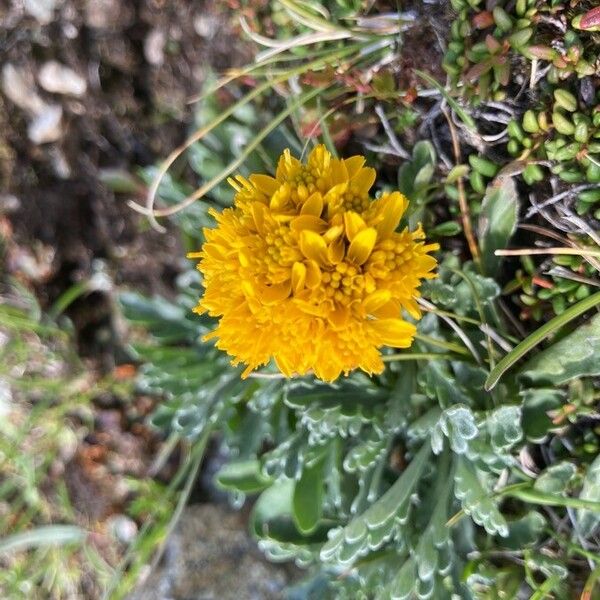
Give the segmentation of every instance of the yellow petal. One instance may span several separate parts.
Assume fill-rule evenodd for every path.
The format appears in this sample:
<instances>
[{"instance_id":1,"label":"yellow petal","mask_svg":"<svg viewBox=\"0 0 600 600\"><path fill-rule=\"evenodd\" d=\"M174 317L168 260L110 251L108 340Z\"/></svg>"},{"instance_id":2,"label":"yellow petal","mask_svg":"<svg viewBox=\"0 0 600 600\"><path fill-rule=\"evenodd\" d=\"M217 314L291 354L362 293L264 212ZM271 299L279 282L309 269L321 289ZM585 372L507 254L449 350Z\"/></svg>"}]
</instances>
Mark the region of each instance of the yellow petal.
<instances>
[{"instance_id":1,"label":"yellow petal","mask_svg":"<svg viewBox=\"0 0 600 600\"><path fill-rule=\"evenodd\" d=\"M424 255L420 257L419 256L418 261L419 271L426 272L430 271L437 266L437 260L431 256L427 255Z\"/></svg>"},{"instance_id":2,"label":"yellow petal","mask_svg":"<svg viewBox=\"0 0 600 600\"><path fill-rule=\"evenodd\" d=\"M360 359L359 367L365 371L370 374L377 374L382 372L384 368L384 364L382 360L379 352L376 351L372 352L368 352Z\"/></svg>"},{"instance_id":3,"label":"yellow petal","mask_svg":"<svg viewBox=\"0 0 600 600\"><path fill-rule=\"evenodd\" d=\"M396 229L408 205L408 199L399 192L395 192L388 197L383 213L383 220L377 225L377 229L381 238L389 237Z\"/></svg>"},{"instance_id":4,"label":"yellow petal","mask_svg":"<svg viewBox=\"0 0 600 600\"><path fill-rule=\"evenodd\" d=\"M389 318L396 319L400 315L401 307L400 303L396 300L391 300L387 302L387 303L372 311L371 315L379 319L385 319Z\"/></svg>"},{"instance_id":5,"label":"yellow petal","mask_svg":"<svg viewBox=\"0 0 600 600\"><path fill-rule=\"evenodd\" d=\"M359 155L355 155L344 160L345 165L349 176L351 178L362 168L366 161L364 157Z\"/></svg>"},{"instance_id":6,"label":"yellow petal","mask_svg":"<svg viewBox=\"0 0 600 600\"><path fill-rule=\"evenodd\" d=\"M349 211L344 214L344 222L347 239L352 242L353 240L360 231L364 230L367 226L364 220L355 211Z\"/></svg>"},{"instance_id":7,"label":"yellow petal","mask_svg":"<svg viewBox=\"0 0 600 600\"><path fill-rule=\"evenodd\" d=\"M324 172L328 170L332 158L330 153L323 144L319 144L311 151L309 155L307 160L307 164L314 168L320 170L318 171Z\"/></svg>"},{"instance_id":8,"label":"yellow petal","mask_svg":"<svg viewBox=\"0 0 600 600\"><path fill-rule=\"evenodd\" d=\"M358 186L359 190L364 193L368 192L374 183L376 179L376 173L375 169L371 168L362 168L356 175L352 180L351 187Z\"/></svg>"},{"instance_id":9,"label":"yellow petal","mask_svg":"<svg viewBox=\"0 0 600 600\"><path fill-rule=\"evenodd\" d=\"M342 262L345 252L345 246L343 238L339 238L328 246L327 251L327 256L330 263L335 264Z\"/></svg>"},{"instance_id":10,"label":"yellow petal","mask_svg":"<svg viewBox=\"0 0 600 600\"><path fill-rule=\"evenodd\" d=\"M268 286L262 286L259 291L259 296L262 303L267 305L276 304L283 301L290 295L291 285L289 281L284 283Z\"/></svg>"},{"instance_id":11,"label":"yellow petal","mask_svg":"<svg viewBox=\"0 0 600 600\"><path fill-rule=\"evenodd\" d=\"M317 262L312 260L310 260L305 263L306 267L306 286L311 289L318 287L321 281L321 271Z\"/></svg>"},{"instance_id":12,"label":"yellow petal","mask_svg":"<svg viewBox=\"0 0 600 600\"><path fill-rule=\"evenodd\" d=\"M299 160L291 156L289 149L285 149L278 163L276 174L276 178L280 181L282 181L291 175L292 175L301 168L301 164Z\"/></svg>"},{"instance_id":13,"label":"yellow petal","mask_svg":"<svg viewBox=\"0 0 600 600\"><path fill-rule=\"evenodd\" d=\"M238 258L241 266L244 267L248 267L250 263L251 257L251 255L248 248L241 248L238 254Z\"/></svg>"},{"instance_id":14,"label":"yellow petal","mask_svg":"<svg viewBox=\"0 0 600 600\"><path fill-rule=\"evenodd\" d=\"M401 319L381 319L369 322L370 325L378 335L382 344L398 348L405 348L410 347L414 335L416 331L415 326Z\"/></svg>"},{"instance_id":15,"label":"yellow petal","mask_svg":"<svg viewBox=\"0 0 600 600\"><path fill-rule=\"evenodd\" d=\"M294 370L291 366L287 359L283 356L279 354L275 354L273 357L278 368L281 373L287 377L292 377Z\"/></svg>"},{"instance_id":16,"label":"yellow petal","mask_svg":"<svg viewBox=\"0 0 600 600\"><path fill-rule=\"evenodd\" d=\"M345 161L336 159L331 161L330 174L332 183L335 186L341 183L347 182L349 180L349 176L347 167Z\"/></svg>"},{"instance_id":17,"label":"yellow petal","mask_svg":"<svg viewBox=\"0 0 600 600\"><path fill-rule=\"evenodd\" d=\"M298 299L294 299L294 304L296 304L301 311L312 316L323 317L327 316L325 308L321 305L314 305L310 303L303 300Z\"/></svg>"},{"instance_id":18,"label":"yellow petal","mask_svg":"<svg viewBox=\"0 0 600 600\"><path fill-rule=\"evenodd\" d=\"M262 174L254 174L249 177L250 182L260 191L269 196L273 195L279 188L281 184L274 178L270 176Z\"/></svg>"},{"instance_id":19,"label":"yellow petal","mask_svg":"<svg viewBox=\"0 0 600 600\"><path fill-rule=\"evenodd\" d=\"M347 255L350 261L357 265L361 265L365 263L374 247L377 239L377 231L373 228L367 228L358 233L353 239L347 252Z\"/></svg>"},{"instance_id":20,"label":"yellow petal","mask_svg":"<svg viewBox=\"0 0 600 600\"><path fill-rule=\"evenodd\" d=\"M305 201L301 209L300 214L303 215L312 215L316 217L320 217L323 210L324 203L322 195L318 192L315 192Z\"/></svg>"},{"instance_id":21,"label":"yellow petal","mask_svg":"<svg viewBox=\"0 0 600 600\"><path fill-rule=\"evenodd\" d=\"M343 329L347 324L350 317L350 312L349 307L345 306L339 306L328 314L328 320L331 324L334 329Z\"/></svg>"},{"instance_id":22,"label":"yellow petal","mask_svg":"<svg viewBox=\"0 0 600 600\"><path fill-rule=\"evenodd\" d=\"M384 289L382 290L378 290L371 294L367 296L363 302L363 306L367 314L371 314L378 309L383 306L389 301L391 297L391 291Z\"/></svg>"},{"instance_id":23,"label":"yellow petal","mask_svg":"<svg viewBox=\"0 0 600 600\"><path fill-rule=\"evenodd\" d=\"M207 255L221 261L225 260L227 256L227 249L224 247L215 243L207 243L202 248L203 252Z\"/></svg>"},{"instance_id":24,"label":"yellow petal","mask_svg":"<svg viewBox=\"0 0 600 600\"><path fill-rule=\"evenodd\" d=\"M256 290L255 288L250 281L244 280L241 283L241 287L246 297L251 298L256 296Z\"/></svg>"},{"instance_id":25,"label":"yellow petal","mask_svg":"<svg viewBox=\"0 0 600 600\"><path fill-rule=\"evenodd\" d=\"M307 270L305 265L299 262L295 262L292 268L292 274L291 278L292 286L293 293L296 294L301 291L304 287L306 279L306 274Z\"/></svg>"},{"instance_id":26,"label":"yellow petal","mask_svg":"<svg viewBox=\"0 0 600 600\"><path fill-rule=\"evenodd\" d=\"M315 232L324 232L327 227L327 223L316 216L305 214L293 219L290 223L291 229L300 232L304 230L309 230Z\"/></svg>"},{"instance_id":27,"label":"yellow petal","mask_svg":"<svg viewBox=\"0 0 600 600\"><path fill-rule=\"evenodd\" d=\"M421 319L421 311L419 306L415 300L411 298L412 299L402 300L402 305L405 309L413 318L417 319Z\"/></svg>"},{"instance_id":28,"label":"yellow petal","mask_svg":"<svg viewBox=\"0 0 600 600\"><path fill-rule=\"evenodd\" d=\"M333 202L341 196L346 190L348 186L348 183L344 181L344 182L334 185L325 195L324 200L325 204L329 204Z\"/></svg>"},{"instance_id":29,"label":"yellow petal","mask_svg":"<svg viewBox=\"0 0 600 600\"><path fill-rule=\"evenodd\" d=\"M251 206L251 210L254 223L257 232L264 233L264 223L266 210L266 206L258 202L253 202Z\"/></svg>"},{"instance_id":30,"label":"yellow petal","mask_svg":"<svg viewBox=\"0 0 600 600\"><path fill-rule=\"evenodd\" d=\"M389 237L395 230L398 226L401 218L409 204L407 198L398 192L394 192L385 199L385 204L382 209L382 221L376 225L378 230L380 239Z\"/></svg>"},{"instance_id":31,"label":"yellow petal","mask_svg":"<svg viewBox=\"0 0 600 600\"><path fill-rule=\"evenodd\" d=\"M339 238L344 231L344 225L335 225L329 228L322 236L326 243L329 244Z\"/></svg>"},{"instance_id":32,"label":"yellow petal","mask_svg":"<svg viewBox=\"0 0 600 600\"><path fill-rule=\"evenodd\" d=\"M313 231L304 229L300 232L300 247L301 251L306 258L310 260L314 260L320 266L325 265L327 260L327 246L322 237Z\"/></svg>"}]
</instances>

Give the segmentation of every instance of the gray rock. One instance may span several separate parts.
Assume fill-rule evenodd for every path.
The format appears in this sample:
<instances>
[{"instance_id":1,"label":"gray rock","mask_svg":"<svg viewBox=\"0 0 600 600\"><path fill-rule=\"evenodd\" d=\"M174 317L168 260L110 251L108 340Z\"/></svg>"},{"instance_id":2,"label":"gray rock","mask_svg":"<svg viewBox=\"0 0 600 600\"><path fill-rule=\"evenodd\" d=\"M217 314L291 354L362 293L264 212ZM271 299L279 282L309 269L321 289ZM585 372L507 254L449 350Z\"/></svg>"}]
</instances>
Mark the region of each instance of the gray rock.
<instances>
[{"instance_id":1,"label":"gray rock","mask_svg":"<svg viewBox=\"0 0 600 600\"><path fill-rule=\"evenodd\" d=\"M62 107L59 105L46 105L35 117L28 126L28 138L35 144L42 144L57 141L61 137L63 132L62 127Z\"/></svg>"},{"instance_id":2,"label":"gray rock","mask_svg":"<svg viewBox=\"0 0 600 600\"><path fill-rule=\"evenodd\" d=\"M127 600L273 600L283 598L285 590L293 576L287 566L268 563L260 553L247 532L247 525L242 515L221 506L209 504L192 505L185 510L175 531L168 541L161 566L150 573L147 579Z\"/></svg>"},{"instance_id":3,"label":"gray rock","mask_svg":"<svg viewBox=\"0 0 600 600\"><path fill-rule=\"evenodd\" d=\"M73 70L66 66L56 61L47 61L41 68L38 74L38 80L40 85L47 91L52 93L76 96L83 96L86 91L87 85L85 80Z\"/></svg>"}]
</instances>

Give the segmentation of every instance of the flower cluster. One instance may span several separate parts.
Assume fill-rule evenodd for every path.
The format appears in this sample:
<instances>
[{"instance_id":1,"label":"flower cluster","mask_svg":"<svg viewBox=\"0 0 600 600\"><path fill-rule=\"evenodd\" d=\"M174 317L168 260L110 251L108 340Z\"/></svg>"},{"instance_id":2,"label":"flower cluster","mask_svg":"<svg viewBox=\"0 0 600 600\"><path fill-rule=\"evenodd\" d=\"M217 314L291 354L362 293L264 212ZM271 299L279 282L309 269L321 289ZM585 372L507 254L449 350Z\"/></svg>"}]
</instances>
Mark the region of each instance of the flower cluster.
<instances>
[{"instance_id":1,"label":"flower cluster","mask_svg":"<svg viewBox=\"0 0 600 600\"><path fill-rule=\"evenodd\" d=\"M381 346L404 348L411 346L416 326L402 318L403 310L417 320L421 315L416 300L421 279L433 277L436 260L427 253L438 248L435 244L425 245L422 229L396 231L409 202L400 192L386 193L373 200L368 193L376 178L375 170L364 166L366 160L360 155L341 160L333 158L323 145L312 150L305 165L285 151L279 161L275 178L261 174L229 181L236 191L234 206L221 212L211 211L218 227L204 230L206 240L200 252L188 256L200 259L198 269L203 273L205 292L195 310L219 318L218 326L207 338L217 338L216 346L234 357L233 364L245 363L244 376L272 359L285 376L313 371L321 380L330 381L357 368L371 374L383 371Z\"/></svg>"}]
</instances>

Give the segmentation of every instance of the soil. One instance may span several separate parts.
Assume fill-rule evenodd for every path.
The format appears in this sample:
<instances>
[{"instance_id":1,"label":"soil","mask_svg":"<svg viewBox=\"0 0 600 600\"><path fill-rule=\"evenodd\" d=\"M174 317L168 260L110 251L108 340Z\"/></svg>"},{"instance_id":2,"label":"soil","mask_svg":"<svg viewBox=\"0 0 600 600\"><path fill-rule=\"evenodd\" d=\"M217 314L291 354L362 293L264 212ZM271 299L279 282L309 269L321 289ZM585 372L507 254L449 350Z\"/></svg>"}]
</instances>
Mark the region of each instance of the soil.
<instances>
[{"instance_id":1,"label":"soil","mask_svg":"<svg viewBox=\"0 0 600 600\"><path fill-rule=\"evenodd\" d=\"M209 70L219 72L243 62L245 54L227 2L179 0L136 0L128 3L120 0L15 0L0 6L0 64L2 69L0 103L0 213L8 213L14 241L6 255L8 271L33 287L45 309L70 286L102 269L117 287L125 282L130 288L169 295L178 269L178 239L172 232L162 235L155 233L125 204L132 194L116 194L104 183L108 177L130 178L137 168L155 164L184 139L191 126L194 111L187 99L199 91ZM92 293L72 305L68 312L78 333L81 354L98 357L103 368L111 368L110 347L98 338L110 324L110 298L104 293ZM44 88L43 70L53 60L73 72L85 89L53 93ZM40 115L52 114L50 108L63 112L55 130L46 133L53 140L43 144L32 141L31 129ZM7 80L7 69L13 70L21 86ZM55 8L40 16L48 6Z\"/></svg>"}]
</instances>

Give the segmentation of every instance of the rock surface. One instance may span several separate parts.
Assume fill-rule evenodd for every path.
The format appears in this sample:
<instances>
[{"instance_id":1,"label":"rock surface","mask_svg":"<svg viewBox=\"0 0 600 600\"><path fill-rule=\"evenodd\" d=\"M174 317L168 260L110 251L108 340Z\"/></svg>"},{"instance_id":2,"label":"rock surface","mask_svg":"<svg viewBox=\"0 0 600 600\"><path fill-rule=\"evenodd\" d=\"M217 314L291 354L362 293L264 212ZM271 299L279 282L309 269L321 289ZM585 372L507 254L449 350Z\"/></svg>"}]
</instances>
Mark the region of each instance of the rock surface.
<instances>
[{"instance_id":1,"label":"rock surface","mask_svg":"<svg viewBox=\"0 0 600 600\"><path fill-rule=\"evenodd\" d=\"M255 543L247 533L243 515L218 505L199 504L188 507L182 516L176 529L169 539L160 567L152 572L135 592L127 600L268 600L283 598L285 589L294 577L292 568L268 563L260 553Z\"/></svg>"}]
</instances>

